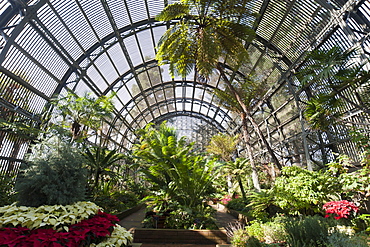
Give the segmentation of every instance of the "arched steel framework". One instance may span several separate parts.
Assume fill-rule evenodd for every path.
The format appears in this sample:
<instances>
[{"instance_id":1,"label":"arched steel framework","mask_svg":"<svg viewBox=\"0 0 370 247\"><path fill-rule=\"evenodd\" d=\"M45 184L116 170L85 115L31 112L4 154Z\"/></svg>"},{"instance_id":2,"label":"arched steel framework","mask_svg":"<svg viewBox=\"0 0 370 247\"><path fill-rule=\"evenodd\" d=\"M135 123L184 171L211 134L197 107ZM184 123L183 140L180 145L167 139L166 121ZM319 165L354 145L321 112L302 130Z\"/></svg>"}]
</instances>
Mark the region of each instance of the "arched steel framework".
<instances>
[{"instance_id":1,"label":"arched steel framework","mask_svg":"<svg viewBox=\"0 0 370 247\"><path fill-rule=\"evenodd\" d=\"M168 4L176 1L145 0L141 1L125 0L60 1L54 0L8 0L0 2L0 99L1 119L26 122L31 126L38 126L41 122L45 107L52 97L65 93L67 88L77 93L92 92L97 96L115 93L115 117L107 123L104 135L109 141L108 146L125 150L135 141L135 130L150 122L158 122L180 116L204 120L207 125L213 126L215 130L236 133L240 130L239 117L216 104L212 89L220 86L220 77L216 72L207 85L197 82L193 74L185 78L170 78L167 66L158 67L154 59L158 40L167 28L176 21L166 23L154 21L154 17ZM360 46L360 60L366 60L370 52L370 0L292 0L288 1L272 0L252 0L248 6L260 16L253 20L257 38L247 46L250 56L249 65L241 69L244 73L254 72L262 83L269 85L270 89L254 109L254 115L264 134L281 160L288 164L322 161L323 156L330 156L333 150L349 154L354 157L357 151L348 138L348 129L335 125L327 132L312 131L302 117L302 112L309 97L320 93L320 89L302 86L293 74L304 65L306 51L317 49L326 49L339 44L343 49ZM0 169L16 168L27 150L28 142L13 133L0 129ZM358 109L348 106L344 110L346 119L354 123L369 123L369 117ZM256 134L252 133L254 147L262 158L267 151L260 144ZM350 91L342 93L350 95Z\"/></svg>"}]
</instances>

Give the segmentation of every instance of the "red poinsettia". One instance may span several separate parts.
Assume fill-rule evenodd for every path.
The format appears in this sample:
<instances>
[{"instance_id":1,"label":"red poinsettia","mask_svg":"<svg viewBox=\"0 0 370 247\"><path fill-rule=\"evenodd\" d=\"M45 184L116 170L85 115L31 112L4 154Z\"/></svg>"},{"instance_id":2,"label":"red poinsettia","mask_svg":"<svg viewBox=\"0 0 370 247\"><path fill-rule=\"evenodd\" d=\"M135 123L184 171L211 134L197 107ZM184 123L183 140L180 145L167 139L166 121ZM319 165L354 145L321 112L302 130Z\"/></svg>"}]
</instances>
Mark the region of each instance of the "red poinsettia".
<instances>
[{"instance_id":1,"label":"red poinsettia","mask_svg":"<svg viewBox=\"0 0 370 247\"><path fill-rule=\"evenodd\" d=\"M348 218L352 212L356 213L359 209L353 202L350 202L346 200L341 200L343 201L332 201L327 203L323 205L323 209L324 209L326 213L325 218L330 217L331 214L335 216L333 217L337 220L338 220L342 218Z\"/></svg>"},{"instance_id":2,"label":"red poinsettia","mask_svg":"<svg viewBox=\"0 0 370 247\"><path fill-rule=\"evenodd\" d=\"M117 217L103 212L98 211L98 214L91 218L82 221L69 227L69 232L58 232L52 229L38 229L32 230L23 227L5 228L0 229L0 246L19 247L27 247L31 246L38 247L61 247L65 246L67 247L84 246L100 238L110 236L113 230L115 223L119 221Z\"/></svg>"}]
</instances>

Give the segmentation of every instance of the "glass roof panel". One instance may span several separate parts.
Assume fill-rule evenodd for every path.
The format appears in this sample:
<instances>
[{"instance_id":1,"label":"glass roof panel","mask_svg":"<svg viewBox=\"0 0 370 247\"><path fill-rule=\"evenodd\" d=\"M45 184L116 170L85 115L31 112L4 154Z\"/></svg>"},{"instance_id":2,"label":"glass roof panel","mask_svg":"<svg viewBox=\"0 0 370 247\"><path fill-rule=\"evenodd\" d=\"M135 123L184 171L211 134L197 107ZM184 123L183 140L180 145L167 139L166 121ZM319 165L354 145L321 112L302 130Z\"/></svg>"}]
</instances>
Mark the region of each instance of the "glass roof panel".
<instances>
[{"instance_id":1,"label":"glass roof panel","mask_svg":"<svg viewBox=\"0 0 370 247\"><path fill-rule=\"evenodd\" d=\"M1 1L0 4L0 15L6 10L7 10L8 7L10 7L10 3L7 1Z\"/></svg>"},{"instance_id":2,"label":"glass roof panel","mask_svg":"<svg viewBox=\"0 0 370 247\"><path fill-rule=\"evenodd\" d=\"M116 43L108 49L108 53L119 73L121 75L125 72L129 70L129 66L121 48L120 49L120 45L117 43Z\"/></svg>"},{"instance_id":3,"label":"glass roof panel","mask_svg":"<svg viewBox=\"0 0 370 247\"><path fill-rule=\"evenodd\" d=\"M147 7L146 6L146 1L129 1L125 0L126 5L127 4L131 18L133 23L143 20L148 19L147 11L148 11Z\"/></svg>"},{"instance_id":4,"label":"glass roof panel","mask_svg":"<svg viewBox=\"0 0 370 247\"><path fill-rule=\"evenodd\" d=\"M98 41L98 40L87 20L85 17L83 10L79 8L79 2L73 1L68 1L50 0L50 3L57 12L66 26L79 43L82 45L85 51Z\"/></svg>"},{"instance_id":5,"label":"glass roof panel","mask_svg":"<svg viewBox=\"0 0 370 247\"><path fill-rule=\"evenodd\" d=\"M106 0L112 15L115 23L118 29L120 29L131 24L130 21L126 6L125 7L124 1L110 0Z\"/></svg>"},{"instance_id":6,"label":"glass roof panel","mask_svg":"<svg viewBox=\"0 0 370 247\"><path fill-rule=\"evenodd\" d=\"M88 1L81 1L81 6L83 10L89 21L89 23L100 39L102 39L108 35L109 34L113 32L112 26L108 17L105 9L102 5L102 1L96 0L90 0Z\"/></svg>"}]
</instances>

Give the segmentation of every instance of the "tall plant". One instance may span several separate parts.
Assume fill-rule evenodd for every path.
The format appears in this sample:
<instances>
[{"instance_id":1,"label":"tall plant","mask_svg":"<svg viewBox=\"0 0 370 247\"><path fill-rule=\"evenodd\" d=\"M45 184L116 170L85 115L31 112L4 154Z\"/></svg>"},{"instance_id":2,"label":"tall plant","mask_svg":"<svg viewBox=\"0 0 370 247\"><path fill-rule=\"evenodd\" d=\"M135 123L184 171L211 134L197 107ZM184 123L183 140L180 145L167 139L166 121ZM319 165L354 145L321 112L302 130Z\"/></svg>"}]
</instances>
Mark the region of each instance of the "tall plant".
<instances>
[{"instance_id":1,"label":"tall plant","mask_svg":"<svg viewBox=\"0 0 370 247\"><path fill-rule=\"evenodd\" d=\"M96 146L86 147L83 154L87 161L86 163L89 171L90 183L93 191L102 183L103 176L106 175L110 176L112 179L118 175L113 171L114 166L116 165L118 161L124 159L125 155L116 151L118 150L109 150L108 148Z\"/></svg>"},{"instance_id":2,"label":"tall plant","mask_svg":"<svg viewBox=\"0 0 370 247\"><path fill-rule=\"evenodd\" d=\"M209 144L206 148L207 152L215 155L219 157L219 158L226 163L223 167L227 174L230 179L233 177L237 180L242 197L245 198L246 196L243 184L241 174L245 174L245 170L247 162L247 160L238 158L233 161L233 157L235 154L239 140L239 135L231 136L227 134L222 134L222 133L212 137ZM228 186L231 187L231 185Z\"/></svg>"},{"instance_id":3,"label":"tall plant","mask_svg":"<svg viewBox=\"0 0 370 247\"><path fill-rule=\"evenodd\" d=\"M70 128L71 133L74 140L87 138L86 132L89 128L96 131L102 126L102 122L104 118L109 118L114 108L112 100L114 94L107 96L101 96L97 98L93 97L91 94L87 93L83 96L79 96L69 90L64 97L52 100L51 103L54 104L57 110L63 118L61 124Z\"/></svg>"},{"instance_id":4,"label":"tall plant","mask_svg":"<svg viewBox=\"0 0 370 247\"><path fill-rule=\"evenodd\" d=\"M156 58L160 64L169 64L172 76L179 75L184 77L190 73L194 67L197 75L202 79L206 79L212 74L215 69L219 71L228 88L248 119L252 117L241 96L235 88L230 79L226 75L224 71L224 66L219 61L227 61L229 66L235 71L244 63L248 60L248 54L244 46L248 42L254 37L254 32L250 25L250 20L253 15L247 5L251 0L235 1L210 0L204 1L184 0L179 3L168 5L156 18L161 21L169 21L175 19L181 20L167 30L160 40L158 46L158 51ZM260 188L256 171L253 171L253 177L254 185L258 191ZM247 142L249 142L248 136L245 136ZM273 157L274 163L278 160ZM260 135L262 132L256 132ZM246 127L246 123L242 125Z\"/></svg>"},{"instance_id":5,"label":"tall plant","mask_svg":"<svg viewBox=\"0 0 370 247\"><path fill-rule=\"evenodd\" d=\"M213 162L208 162L205 158L192 154L192 144L187 143L185 137L178 139L177 138L175 129L166 126L166 122L163 122L156 130L152 124L147 125L145 129L139 130L138 134L141 138L140 143L135 145L133 154L136 156L141 168L140 171L145 174L146 179L152 183L157 189L163 192L173 200L178 202L181 206L192 207L198 204L207 194L212 182L212 178L215 174L215 170L213 167Z\"/></svg>"},{"instance_id":6,"label":"tall plant","mask_svg":"<svg viewBox=\"0 0 370 247\"><path fill-rule=\"evenodd\" d=\"M304 115L314 129L327 130L330 125L339 120L341 115L340 110L341 105L347 104L364 112L370 115L370 110L366 101L366 95L361 95L362 91L357 92L357 88L366 88L370 77L370 72L363 69L367 62L356 65L354 61L358 60L355 49L344 50L337 46L327 50L315 50L309 53L307 57L308 64L303 67L296 75L301 82L303 87L309 87L314 88L319 91L317 95L312 96L308 101ZM344 91L350 89L355 93L357 100L346 95Z\"/></svg>"}]
</instances>

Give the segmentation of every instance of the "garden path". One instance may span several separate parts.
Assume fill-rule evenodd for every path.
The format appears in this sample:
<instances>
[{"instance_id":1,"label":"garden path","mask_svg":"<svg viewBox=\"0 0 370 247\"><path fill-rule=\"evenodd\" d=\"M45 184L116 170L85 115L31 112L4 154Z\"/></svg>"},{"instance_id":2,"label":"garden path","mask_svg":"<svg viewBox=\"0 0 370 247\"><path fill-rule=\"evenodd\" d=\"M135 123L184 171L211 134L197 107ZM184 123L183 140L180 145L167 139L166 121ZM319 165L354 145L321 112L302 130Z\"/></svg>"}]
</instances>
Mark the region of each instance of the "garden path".
<instances>
[{"instance_id":1,"label":"garden path","mask_svg":"<svg viewBox=\"0 0 370 247\"><path fill-rule=\"evenodd\" d=\"M136 212L122 219L119 223L120 225L124 227L131 232L132 231L136 228L141 228L142 226L141 222L142 222L145 216L145 207L143 207ZM216 222L217 226L221 229L225 229L230 222L235 222L237 219L233 216L229 214L226 212L226 208L221 204L212 204L214 205L210 205L216 210L217 210L216 215Z\"/></svg>"}]
</instances>

